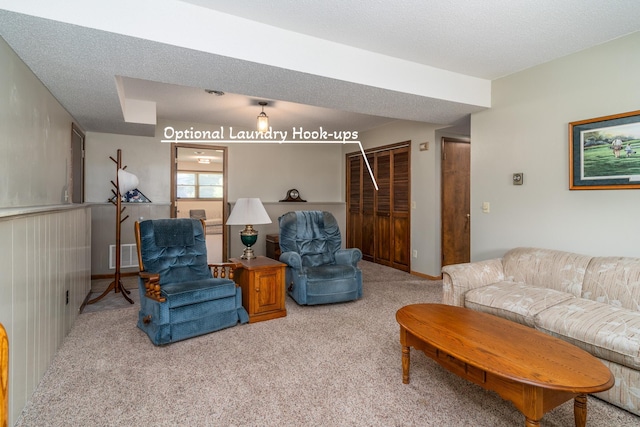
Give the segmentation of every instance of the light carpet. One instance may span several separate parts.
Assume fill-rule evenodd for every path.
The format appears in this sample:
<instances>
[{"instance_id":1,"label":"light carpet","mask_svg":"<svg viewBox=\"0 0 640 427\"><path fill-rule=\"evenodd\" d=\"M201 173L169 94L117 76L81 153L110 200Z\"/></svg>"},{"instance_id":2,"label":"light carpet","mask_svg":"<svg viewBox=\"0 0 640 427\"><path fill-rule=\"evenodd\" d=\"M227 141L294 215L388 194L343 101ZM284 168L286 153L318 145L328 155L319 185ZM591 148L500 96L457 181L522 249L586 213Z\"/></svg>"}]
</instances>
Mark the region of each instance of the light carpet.
<instances>
[{"instance_id":1,"label":"light carpet","mask_svg":"<svg viewBox=\"0 0 640 427\"><path fill-rule=\"evenodd\" d=\"M88 313L119 308L131 307L131 303L124 298L122 291L116 293L113 289L100 299L92 304L85 305L82 313ZM138 284L138 277L137 276L127 276L121 278L121 283L125 290L129 290L128 297L135 303L139 301ZM101 296L113 280L112 278L109 279L96 279L91 281L91 291L88 300L92 300Z\"/></svg>"},{"instance_id":2,"label":"light carpet","mask_svg":"<svg viewBox=\"0 0 640 427\"><path fill-rule=\"evenodd\" d=\"M18 420L16 426L465 426L522 426L525 419L509 402L448 372L420 352L412 351L410 385L402 384L401 350L395 312L406 304L442 301L441 282L426 280L372 263L360 262L364 275L364 296L356 302L302 308L287 298L287 317L238 326L163 347L154 347L144 333L136 328L137 306L81 314ZM588 426L639 426L640 418L598 399L589 397ZM573 403L569 402L546 414L542 421L543 426L573 426Z\"/></svg>"}]
</instances>

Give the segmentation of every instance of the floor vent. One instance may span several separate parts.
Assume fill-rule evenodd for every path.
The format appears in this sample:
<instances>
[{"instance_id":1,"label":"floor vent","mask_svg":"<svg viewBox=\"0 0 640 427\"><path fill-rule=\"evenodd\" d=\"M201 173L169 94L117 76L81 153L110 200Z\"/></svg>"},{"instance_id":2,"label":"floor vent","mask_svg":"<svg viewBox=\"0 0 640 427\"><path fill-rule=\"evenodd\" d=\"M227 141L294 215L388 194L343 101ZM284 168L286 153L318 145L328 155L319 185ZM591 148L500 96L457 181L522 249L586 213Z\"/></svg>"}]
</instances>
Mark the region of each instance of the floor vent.
<instances>
[{"instance_id":1,"label":"floor vent","mask_svg":"<svg viewBox=\"0 0 640 427\"><path fill-rule=\"evenodd\" d=\"M137 257L136 244L135 243L131 244L121 244L121 258L120 267L123 268L134 267L138 267L138 261ZM109 269L115 269L116 245L109 245Z\"/></svg>"}]
</instances>

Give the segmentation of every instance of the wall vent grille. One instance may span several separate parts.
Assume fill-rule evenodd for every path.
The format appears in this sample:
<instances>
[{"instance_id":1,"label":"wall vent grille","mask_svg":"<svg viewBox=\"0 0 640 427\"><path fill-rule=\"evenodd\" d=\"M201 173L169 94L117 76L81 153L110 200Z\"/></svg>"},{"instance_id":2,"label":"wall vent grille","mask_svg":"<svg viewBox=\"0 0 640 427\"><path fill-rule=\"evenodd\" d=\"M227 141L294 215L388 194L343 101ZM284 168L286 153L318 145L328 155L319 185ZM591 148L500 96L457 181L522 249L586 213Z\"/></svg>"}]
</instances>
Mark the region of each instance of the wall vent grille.
<instances>
[{"instance_id":1,"label":"wall vent grille","mask_svg":"<svg viewBox=\"0 0 640 427\"><path fill-rule=\"evenodd\" d=\"M121 268L138 267L138 261L137 257L136 244L134 243L132 244L121 244L121 259L120 266ZM109 269L115 269L115 258L116 256L115 251L116 245L109 245Z\"/></svg>"}]
</instances>

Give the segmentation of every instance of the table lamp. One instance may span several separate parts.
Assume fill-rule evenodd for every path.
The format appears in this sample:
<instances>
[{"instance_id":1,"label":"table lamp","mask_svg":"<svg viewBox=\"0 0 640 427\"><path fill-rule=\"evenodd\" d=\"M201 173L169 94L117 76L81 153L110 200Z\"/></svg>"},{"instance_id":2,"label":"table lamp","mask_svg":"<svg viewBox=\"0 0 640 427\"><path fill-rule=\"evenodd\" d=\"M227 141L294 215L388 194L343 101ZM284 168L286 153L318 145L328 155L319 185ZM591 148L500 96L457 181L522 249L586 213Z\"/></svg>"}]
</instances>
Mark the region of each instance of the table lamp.
<instances>
[{"instance_id":1,"label":"table lamp","mask_svg":"<svg viewBox=\"0 0 640 427\"><path fill-rule=\"evenodd\" d=\"M139 181L137 176L123 169L118 169L117 176L118 180L117 185L118 183L118 190L120 194L120 197L124 196L128 192L135 189L138 185Z\"/></svg>"},{"instance_id":2,"label":"table lamp","mask_svg":"<svg viewBox=\"0 0 640 427\"><path fill-rule=\"evenodd\" d=\"M241 259L254 259L255 255L252 247L256 242L258 238L258 233L252 226L256 224L268 224L272 222L259 198L239 198L236 202L229 217L226 222L226 225L245 225L245 227L240 233L240 237L242 242L245 247Z\"/></svg>"}]
</instances>

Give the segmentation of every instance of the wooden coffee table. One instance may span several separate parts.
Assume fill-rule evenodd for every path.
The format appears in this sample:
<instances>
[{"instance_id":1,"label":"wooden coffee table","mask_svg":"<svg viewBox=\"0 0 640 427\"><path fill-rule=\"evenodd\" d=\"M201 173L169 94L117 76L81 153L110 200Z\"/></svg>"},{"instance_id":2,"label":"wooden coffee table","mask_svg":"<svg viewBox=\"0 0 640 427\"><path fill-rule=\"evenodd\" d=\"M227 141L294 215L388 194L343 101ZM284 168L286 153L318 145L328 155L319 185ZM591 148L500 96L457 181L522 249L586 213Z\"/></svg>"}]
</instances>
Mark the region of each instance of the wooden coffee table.
<instances>
[{"instance_id":1,"label":"wooden coffee table","mask_svg":"<svg viewBox=\"0 0 640 427\"><path fill-rule=\"evenodd\" d=\"M614 377L605 365L587 352L561 340L526 326L491 315L459 307L439 304L416 304L403 307L395 314L400 327L400 339L402 350L403 383L409 384L410 356L410 347L420 350L444 367L459 376L490 390L497 392L501 397L512 402L519 411L526 416L525 426L540 426L539 421L546 412L573 398L575 421L576 426L582 427L586 425L587 405L587 394L604 391L614 386Z\"/></svg>"}]
</instances>

